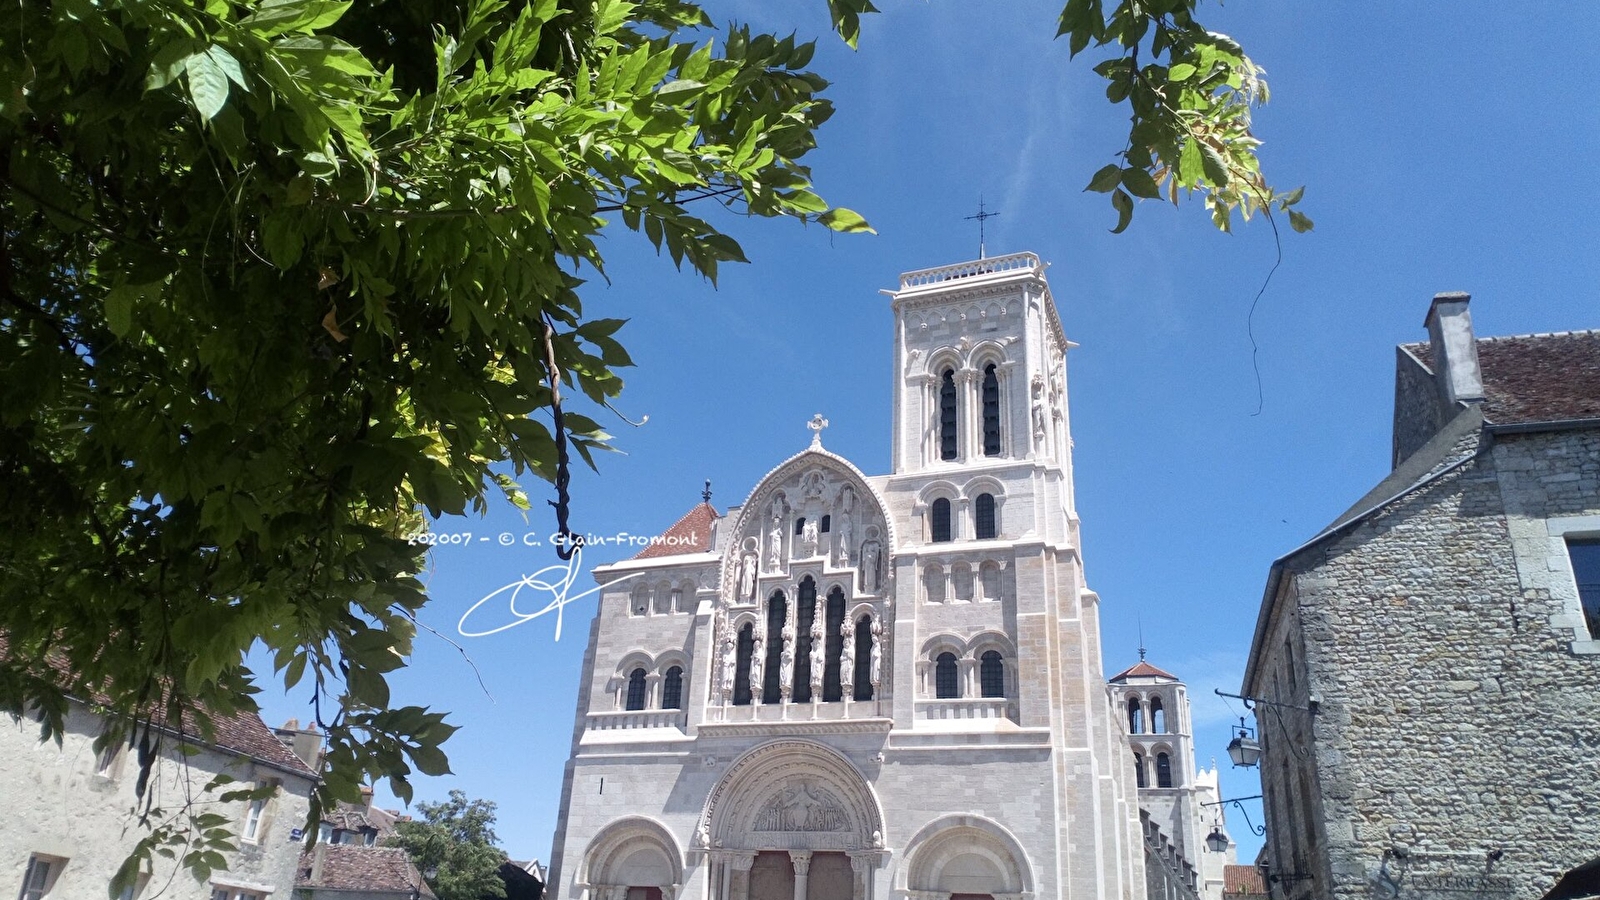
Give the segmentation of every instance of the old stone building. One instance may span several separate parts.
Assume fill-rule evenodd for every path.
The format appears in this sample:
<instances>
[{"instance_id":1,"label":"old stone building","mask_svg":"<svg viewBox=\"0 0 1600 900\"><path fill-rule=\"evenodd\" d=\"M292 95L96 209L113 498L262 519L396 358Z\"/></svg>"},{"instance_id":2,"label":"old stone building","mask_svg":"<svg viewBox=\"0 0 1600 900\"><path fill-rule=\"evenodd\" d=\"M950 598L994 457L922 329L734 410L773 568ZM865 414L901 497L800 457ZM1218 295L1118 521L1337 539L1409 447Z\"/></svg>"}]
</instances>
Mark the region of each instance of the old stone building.
<instances>
[{"instance_id":1,"label":"old stone building","mask_svg":"<svg viewBox=\"0 0 1600 900\"><path fill-rule=\"evenodd\" d=\"M1538 899L1565 873L1600 855L1600 530L1600 331L1475 338L1466 295L1436 296L1426 318L1429 342L1401 345L1397 352L1392 473L1321 534L1272 564L1242 688L1256 703L1267 822L1268 885L1275 897Z\"/></svg>"},{"instance_id":2,"label":"old stone building","mask_svg":"<svg viewBox=\"0 0 1600 900\"><path fill-rule=\"evenodd\" d=\"M1219 788L1219 774L1214 763L1207 769L1199 768L1195 758L1190 704L1186 686L1178 677L1147 662L1142 648L1139 663L1109 678L1113 707L1120 712L1127 732L1134 769L1146 861L1147 900L1223 899L1225 867L1236 862L1236 850L1227 829ZM1206 841L1213 832L1225 839L1223 849L1213 850Z\"/></svg>"},{"instance_id":3,"label":"old stone building","mask_svg":"<svg viewBox=\"0 0 1600 900\"><path fill-rule=\"evenodd\" d=\"M1067 343L1038 257L1024 253L904 274L894 292L892 471L872 476L824 448L819 415L810 447L777 464L740 505L723 514L701 503L641 557L595 570L603 589L590 636L548 888L561 900L842 900L1131 899L1144 896L1143 857L1129 745L1104 681L1099 642L1099 599L1084 582L1073 490L1066 375Z\"/></svg>"},{"instance_id":4,"label":"old stone building","mask_svg":"<svg viewBox=\"0 0 1600 900\"><path fill-rule=\"evenodd\" d=\"M75 701L70 704L61 743L39 741L39 723L27 717L0 717L0 795L10 806L0 827L0 895L27 900L71 900L105 898L113 875L146 832L135 820L137 761L124 744L97 754L92 746L107 724L87 703ZM253 713L217 719L215 740L208 744L189 741L193 754L181 753L175 734L164 739L147 786L162 807L175 814L186 797L196 797L205 811L229 818L238 849L226 854L228 869L215 871L206 882L197 882L164 857L155 857L155 869L122 897L132 900L157 896L182 900L283 900L291 895L314 775ZM273 782L280 788L271 800L221 803L206 796L201 789L218 774L228 774L244 785Z\"/></svg>"}]
</instances>

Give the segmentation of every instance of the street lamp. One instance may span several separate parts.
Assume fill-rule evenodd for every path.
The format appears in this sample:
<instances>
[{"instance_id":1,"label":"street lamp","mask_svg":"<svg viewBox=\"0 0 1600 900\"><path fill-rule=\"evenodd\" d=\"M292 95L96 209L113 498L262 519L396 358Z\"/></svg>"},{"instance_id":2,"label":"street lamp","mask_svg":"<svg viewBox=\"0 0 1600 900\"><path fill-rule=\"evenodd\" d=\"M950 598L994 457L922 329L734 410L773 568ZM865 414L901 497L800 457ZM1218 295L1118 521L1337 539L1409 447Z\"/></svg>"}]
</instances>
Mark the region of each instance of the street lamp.
<instances>
[{"instance_id":1,"label":"street lamp","mask_svg":"<svg viewBox=\"0 0 1600 900\"><path fill-rule=\"evenodd\" d=\"M1262 753L1261 747L1254 737L1253 731L1245 725L1245 718L1241 717L1237 733L1228 745L1227 752L1235 767L1255 767L1259 763Z\"/></svg>"},{"instance_id":2,"label":"street lamp","mask_svg":"<svg viewBox=\"0 0 1600 900\"><path fill-rule=\"evenodd\" d=\"M1212 852L1221 853L1226 851L1230 843L1229 838L1221 831L1220 826L1214 826L1212 831L1205 840L1206 845Z\"/></svg>"}]
</instances>

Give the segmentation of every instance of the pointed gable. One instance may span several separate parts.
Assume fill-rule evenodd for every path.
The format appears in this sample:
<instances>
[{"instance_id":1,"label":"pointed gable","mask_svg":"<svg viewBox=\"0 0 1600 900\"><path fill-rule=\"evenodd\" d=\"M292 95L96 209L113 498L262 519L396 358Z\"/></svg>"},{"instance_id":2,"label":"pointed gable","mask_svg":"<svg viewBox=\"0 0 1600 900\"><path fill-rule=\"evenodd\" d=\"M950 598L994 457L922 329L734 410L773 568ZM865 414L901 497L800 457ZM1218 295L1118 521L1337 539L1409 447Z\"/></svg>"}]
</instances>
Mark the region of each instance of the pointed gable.
<instances>
[{"instance_id":1,"label":"pointed gable","mask_svg":"<svg viewBox=\"0 0 1600 900\"><path fill-rule=\"evenodd\" d=\"M1141 659L1136 665L1108 679L1112 683L1125 682L1128 678L1145 677L1163 678L1173 681L1179 681L1177 677L1154 666Z\"/></svg>"},{"instance_id":2,"label":"pointed gable","mask_svg":"<svg viewBox=\"0 0 1600 900\"><path fill-rule=\"evenodd\" d=\"M702 502L694 507L658 538L653 540L644 550L635 555L632 559L647 559L667 556L708 552L712 551L712 525L720 516L709 502Z\"/></svg>"}]
</instances>

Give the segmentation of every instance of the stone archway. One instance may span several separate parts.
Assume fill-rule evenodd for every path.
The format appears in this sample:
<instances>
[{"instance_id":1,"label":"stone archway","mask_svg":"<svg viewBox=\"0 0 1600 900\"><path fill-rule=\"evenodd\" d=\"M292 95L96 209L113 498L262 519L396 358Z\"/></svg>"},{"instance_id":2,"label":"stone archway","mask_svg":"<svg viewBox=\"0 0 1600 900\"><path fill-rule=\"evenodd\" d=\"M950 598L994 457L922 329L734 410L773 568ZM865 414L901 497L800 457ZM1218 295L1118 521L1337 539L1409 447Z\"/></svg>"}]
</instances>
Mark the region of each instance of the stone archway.
<instances>
[{"instance_id":1,"label":"stone archway","mask_svg":"<svg viewBox=\"0 0 1600 900\"><path fill-rule=\"evenodd\" d=\"M670 832L660 822L641 816L630 816L613 821L598 833L585 851L578 880L588 900L674 900L684 880L682 856Z\"/></svg>"},{"instance_id":2,"label":"stone archway","mask_svg":"<svg viewBox=\"0 0 1600 900\"><path fill-rule=\"evenodd\" d=\"M710 860L713 900L871 900L873 873L884 858L882 809L868 781L844 755L820 742L784 738L755 747L736 760L710 794L697 831L697 844L704 846Z\"/></svg>"},{"instance_id":3,"label":"stone archway","mask_svg":"<svg viewBox=\"0 0 1600 900\"><path fill-rule=\"evenodd\" d=\"M996 900L1030 900L1036 895L1032 873L1024 850L1014 836L1002 826L984 817L969 815L952 815L937 819L922 828L909 844L897 886L909 898L992 898Z\"/></svg>"}]
</instances>

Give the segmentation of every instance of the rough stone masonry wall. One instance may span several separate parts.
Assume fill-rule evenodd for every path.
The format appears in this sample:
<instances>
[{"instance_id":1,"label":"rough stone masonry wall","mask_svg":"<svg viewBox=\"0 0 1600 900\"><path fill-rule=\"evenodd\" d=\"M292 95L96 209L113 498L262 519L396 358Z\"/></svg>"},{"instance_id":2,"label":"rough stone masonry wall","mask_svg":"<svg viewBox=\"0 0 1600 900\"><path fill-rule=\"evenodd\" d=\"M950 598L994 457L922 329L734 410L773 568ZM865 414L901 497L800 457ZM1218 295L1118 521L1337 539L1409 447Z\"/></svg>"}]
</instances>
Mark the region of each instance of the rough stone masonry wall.
<instances>
[{"instance_id":1,"label":"rough stone masonry wall","mask_svg":"<svg viewBox=\"0 0 1600 900\"><path fill-rule=\"evenodd\" d=\"M1322 826L1307 836L1325 844L1315 897L1464 897L1538 898L1562 872L1595 856L1600 838L1600 657L1574 654L1571 630L1551 626L1565 602L1523 584L1506 514L1512 505L1511 523L1600 512L1600 442L1592 431L1502 437L1486 453L1391 507L1324 550L1321 560L1293 560L1310 686L1324 701L1315 725L1315 762Z\"/></svg>"}]
</instances>

